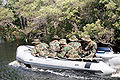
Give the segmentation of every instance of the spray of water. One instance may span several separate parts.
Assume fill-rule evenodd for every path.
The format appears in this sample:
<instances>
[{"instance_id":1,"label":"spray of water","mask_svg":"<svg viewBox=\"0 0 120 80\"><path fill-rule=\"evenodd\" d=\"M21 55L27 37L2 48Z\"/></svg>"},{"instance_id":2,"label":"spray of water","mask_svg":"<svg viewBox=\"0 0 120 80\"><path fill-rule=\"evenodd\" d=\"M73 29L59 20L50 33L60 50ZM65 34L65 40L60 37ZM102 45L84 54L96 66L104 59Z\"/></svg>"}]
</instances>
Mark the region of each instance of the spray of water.
<instances>
[{"instance_id":1,"label":"spray of water","mask_svg":"<svg viewBox=\"0 0 120 80\"><path fill-rule=\"evenodd\" d=\"M101 78L106 78L108 77L97 76L99 75L92 74L88 72L82 71L84 72L77 71L77 72L73 70L69 70L55 69L48 69L33 67L32 65L32 68L29 68L24 65L24 64L18 62L18 61L14 61L10 63L9 64L9 65L15 67L20 68L18 67L23 68L23 71L29 70L31 72L35 72L39 74L40 73L51 74L64 77L72 78L84 80L89 80L87 79L94 80L92 79L97 80L99 80L97 79L101 80Z\"/></svg>"}]
</instances>

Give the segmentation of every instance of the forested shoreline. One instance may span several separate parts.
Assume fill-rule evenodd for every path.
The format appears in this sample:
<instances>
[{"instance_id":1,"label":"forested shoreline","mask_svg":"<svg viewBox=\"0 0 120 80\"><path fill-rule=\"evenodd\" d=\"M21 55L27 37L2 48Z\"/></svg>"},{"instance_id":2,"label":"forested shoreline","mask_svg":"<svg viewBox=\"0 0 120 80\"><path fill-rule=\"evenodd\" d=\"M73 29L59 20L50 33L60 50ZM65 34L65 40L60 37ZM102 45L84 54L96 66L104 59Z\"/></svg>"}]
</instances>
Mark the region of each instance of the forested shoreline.
<instances>
[{"instance_id":1,"label":"forested shoreline","mask_svg":"<svg viewBox=\"0 0 120 80\"><path fill-rule=\"evenodd\" d=\"M35 38L42 38L42 42L43 41L47 43L50 42L53 36L57 35L61 38L68 38L72 35L75 34L79 39L86 34L90 35L92 40L93 40L99 44L103 44L112 47L117 46L117 48L120 48L120 0L7 0L7 4L6 5L2 5L2 1L0 1L0 36L1 36L6 39L6 41L10 42L13 41L21 41L29 43L30 42Z\"/></svg>"}]
</instances>

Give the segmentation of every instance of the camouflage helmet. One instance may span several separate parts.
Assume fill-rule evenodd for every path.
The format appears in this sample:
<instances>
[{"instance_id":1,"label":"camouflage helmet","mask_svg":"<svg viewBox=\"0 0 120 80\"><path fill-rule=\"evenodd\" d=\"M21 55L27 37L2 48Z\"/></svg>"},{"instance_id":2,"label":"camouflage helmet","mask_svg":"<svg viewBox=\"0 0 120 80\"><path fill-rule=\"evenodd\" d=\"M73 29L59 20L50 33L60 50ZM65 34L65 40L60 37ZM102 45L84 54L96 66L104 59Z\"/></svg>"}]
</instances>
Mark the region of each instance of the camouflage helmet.
<instances>
[{"instance_id":1,"label":"camouflage helmet","mask_svg":"<svg viewBox=\"0 0 120 80\"><path fill-rule=\"evenodd\" d=\"M80 38L84 41L91 41L90 36L88 35L86 35L82 38Z\"/></svg>"},{"instance_id":2,"label":"camouflage helmet","mask_svg":"<svg viewBox=\"0 0 120 80\"><path fill-rule=\"evenodd\" d=\"M56 35L54 35L53 39L61 39Z\"/></svg>"},{"instance_id":3,"label":"camouflage helmet","mask_svg":"<svg viewBox=\"0 0 120 80\"><path fill-rule=\"evenodd\" d=\"M60 41L60 44L67 44L66 41L66 39L60 39L59 43Z\"/></svg>"},{"instance_id":4,"label":"camouflage helmet","mask_svg":"<svg viewBox=\"0 0 120 80\"><path fill-rule=\"evenodd\" d=\"M77 37L74 35L73 35L68 39L71 41L78 41Z\"/></svg>"},{"instance_id":5,"label":"camouflage helmet","mask_svg":"<svg viewBox=\"0 0 120 80\"><path fill-rule=\"evenodd\" d=\"M32 43L36 44L41 43L39 39L34 39Z\"/></svg>"}]
</instances>

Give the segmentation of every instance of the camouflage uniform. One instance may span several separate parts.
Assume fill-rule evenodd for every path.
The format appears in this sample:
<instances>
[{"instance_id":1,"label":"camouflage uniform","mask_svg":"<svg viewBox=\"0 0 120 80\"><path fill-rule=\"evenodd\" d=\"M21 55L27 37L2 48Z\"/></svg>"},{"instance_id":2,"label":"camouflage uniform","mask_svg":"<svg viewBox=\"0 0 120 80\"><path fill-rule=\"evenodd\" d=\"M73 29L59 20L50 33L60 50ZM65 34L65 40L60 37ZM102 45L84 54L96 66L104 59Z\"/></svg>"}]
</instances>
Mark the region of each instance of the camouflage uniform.
<instances>
[{"instance_id":1,"label":"camouflage uniform","mask_svg":"<svg viewBox=\"0 0 120 80\"><path fill-rule=\"evenodd\" d=\"M72 50L69 50L67 54L68 58L73 59L77 58L81 58L80 54L79 53L79 52L74 49L70 49Z\"/></svg>"},{"instance_id":2,"label":"camouflage uniform","mask_svg":"<svg viewBox=\"0 0 120 80\"><path fill-rule=\"evenodd\" d=\"M37 56L47 56L49 54L48 49L49 45L48 47L48 44L44 43L42 43L37 39L33 42L31 42L35 44L35 46L32 51L32 55Z\"/></svg>"},{"instance_id":3,"label":"camouflage uniform","mask_svg":"<svg viewBox=\"0 0 120 80\"><path fill-rule=\"evenodd\" d=\"M60 51L59 57L66 58L68 58L68 53L72 48L72 46L71 46L67 44L61 48L61 53Z\"/></svg>"},{"instance_id":4,"label":"camouflage uniform","mask_svg":"<svg viewBox=\"0 0 120 80\"><path fill-rule=\"evenodd\" d=\"M60 42L60 52L61 50L60 54L59 52L57 56L61 58L65 58L68 51L72 49L72 47L66 43L66 39L61 39Z\"/></svg>"},{"instance_id":5,"label":"camouflage uniform","mask_svg":"<svg viewBox=\"0 0 120 80\"><path fill-rule=\"evenodd\" d=\"M80 46L81 48L81 43L77 42L71 42L67 44L71 46L76 50L79 50Z\"/></svg>"},{"instance_id":6,"label":"camouflage uniform","mask_svg":"<svg viewBox=\"0 0 120 80\"><path fill-rule=\"evenodd\" d=\"M86 42L84 42L82 47L83 49L84 56L87 58L93 58L96 52L97 47L97 43L96 43L89 38L91 37L87 35L83 38L82 39Z\"/></svg>"},{"instance_id":7,"label":"camouflage uniform","mask_svg":"<svg viewBox=\"0 0 120 80\"><path fill-rule=\"evenodd\" d=\"M41 56L48 56L49 53L48 50L49 47L48 44L44 43L41 43L37 45L38 49L37 50Z\"/></svg>"},{"instance_id":8,"label":"camouflage uniform","mask_svg":"<svg viewBox=\"0 0 120 80\"><path fill-rule=\"evenodd\" d=\"M38 52L36 49L36 47L34 47L31 52L33 56L37 56Z\"/></svg>"},{"instance_id":9,"label":"camouflage uniform","mask_svg":"<svg viewBox=\"0 0 120 80\"><path fill-rule=\"evenodd\" d=\"M67 44L73 47L73 48L68 52L69 58L80 58L80 52L81 54L80 49L81 49L80 46L81 48L81 43L77 42L78 40L74 34L73 36L68 39L72 42L69 43Z\"/></svg>"},{"instance_id":10,"label":"camouflage uniform","mask_svg":"<svg viewBox=\"0 0 120 80\"><path fill-rule=\"evenodd\" d=\"M49 53L50 51L49 56L54 57L58 54L56 53L60 51L60 45L59 47L60 42L58 40L59 38L56 34L53 38L54 40L49 43L50 47L49 48Z\"/></svg>"},{"instance_id":11,"label":"camouflage uniform","mask_svg":"<svg viewBox=\"0 0 120 80\"><path fill-rule=\"evenodd\" d=\"M49 49L49 53L50 52L49 56L54 57L55 57L58 51L60 51L60 47L59 44L60 44L58 40L54 40L48 44L50 45Z\"/></svg>"}]
</instances>

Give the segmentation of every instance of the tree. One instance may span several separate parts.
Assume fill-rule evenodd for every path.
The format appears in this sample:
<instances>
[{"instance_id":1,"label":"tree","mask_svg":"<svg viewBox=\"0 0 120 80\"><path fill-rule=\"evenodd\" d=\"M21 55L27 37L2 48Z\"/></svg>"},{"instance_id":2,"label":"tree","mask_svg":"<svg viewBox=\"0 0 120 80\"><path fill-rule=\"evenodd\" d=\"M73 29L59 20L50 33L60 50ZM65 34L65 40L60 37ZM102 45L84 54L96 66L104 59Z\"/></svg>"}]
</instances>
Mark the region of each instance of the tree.
<instances>
[{"instance_id":1,"label":"tree","mask_svg":"<svg viewBox=\"0 0 120 80\"><path fill-rule=\"evenodd\" d=\"M120 1L118 0L8 0L8 2L6 6L2 7L0 17L0 23L2 27L3 31L4 29L9 27L12 28L8 30L8 34L7 32L1 32L1 34L3 33L6 35L13 33L16 37L20 36L22 39L24 35L24 40L25 38L30 39L37 38L41 38L48 42L52 39L50 38L56 34L62 38L64 38L69 37L74 34L79 36L77 37L81 38L84 34L89 34L93 40L97 41L97 43L110 44L115 44L116 41L118 43L120 39L120 15L119 17L120 9Z\"/></svg>"}]
</instances>

